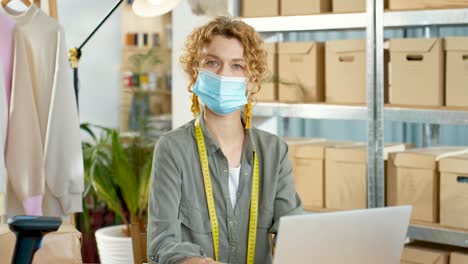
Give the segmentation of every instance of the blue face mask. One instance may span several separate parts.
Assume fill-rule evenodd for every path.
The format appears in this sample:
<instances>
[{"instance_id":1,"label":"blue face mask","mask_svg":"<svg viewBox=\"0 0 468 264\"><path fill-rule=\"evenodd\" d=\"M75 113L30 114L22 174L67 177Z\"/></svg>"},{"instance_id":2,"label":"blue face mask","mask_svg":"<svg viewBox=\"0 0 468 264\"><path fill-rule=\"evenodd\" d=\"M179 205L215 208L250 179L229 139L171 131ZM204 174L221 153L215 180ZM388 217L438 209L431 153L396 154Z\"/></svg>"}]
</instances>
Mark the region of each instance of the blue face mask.
<instances>
[{"instance_id":1,"label":"blue face mask","mask_svg":"<svg viewBox=\"0 0 468 264\"><path fill-rule=\"evenodd\" d=\"M204 69L200 69L198 76L192 91L200 98L201 102L218 115L227 115L232 113L247 104L246 91L246 77L224 77L211 72Z\"/></svg>"}]
</instances>

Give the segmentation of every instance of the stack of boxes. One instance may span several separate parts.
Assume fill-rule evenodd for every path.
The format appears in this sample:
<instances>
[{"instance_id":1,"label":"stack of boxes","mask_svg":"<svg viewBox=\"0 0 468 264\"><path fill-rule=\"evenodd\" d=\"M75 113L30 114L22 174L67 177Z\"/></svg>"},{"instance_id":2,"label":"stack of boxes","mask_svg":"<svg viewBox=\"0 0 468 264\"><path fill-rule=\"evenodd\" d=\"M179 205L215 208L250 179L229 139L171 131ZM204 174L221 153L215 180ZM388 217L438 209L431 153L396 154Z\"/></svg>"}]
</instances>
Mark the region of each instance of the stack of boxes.
<instances>
[{"instance_id":1,"label":"stack of boxes","mask_svg":"<svg viewBox=\"0 0 468 264\"><path fill-rule=\"evenodd\" d=\"M325 208L335 210L345 210L367 208L367 169L366 144L356 142L328 141L321 139L288 139L287 142L289 146L289 155L292 161L296 189L302 200L304 208L308 210L319 210ZM403 144L389 144L384 147L385 156L396 151L402 151L411 146Z\"/></svg>"},{"instance_id":2,"label":"stack of boxes","mask_svg":"<svg viewBox=\"0 0 468 264\"><path fill-rule=\"evenodd\" d=\"M259 17L282 16L311 15L326 13L353 13L366 11L366 0L241 0L241 13L243 17ZM468 7L468 0L388 0L384 0L384 8L388 8L391 10L404 10L427 9L460 8L464 8Z\"/></svg>"},{"instance_id":3,"label":"stack of boxes","mask_svg":"<svg viewBox=\"0 0 468 264\"><path fill-rule=\"evenodd\" d=\"M468 229L468 153L468 148L454 147L441 147L437 148L420 149L391 154L389 160L389 164L387 174L387 204L391 206L411 204L413 206L412 219L414 221L430 223L439 223L444 226L457 228Z\"/></svg>"},{"instance_id":4,"label":"stack of boxes","mask_svg":"<svg viewBox=\"0 0 468 264\"><path fill-rule=\"evenodd\" d=\"M324 43L315 42L269 43L265 45L268 55L268 65L270 73L268 81L263 84L257 96L257 100L268 102L277 101L291 103L311 103L324 102L332 104L362 105L366 103L366 42L360 39L331 41ZM393 105L415 107L449 107L468 108L468 94L467 90L468 76L468 37L451 37L444 39L393 39L389 41L390 49L384 51L384 101Z\"/></svg>"},{"instance_id":5,"label":"stack of boxes","mask_svg":"<svg viewBox=\"0 0 468 264\"><path fill-rule=\"evenodd\" d=\"M390 206L407 205L413 205L412 220L414 221L434 224L439 223L444 226L457 228L468 229L468 148L462 147L445 147L422 149L411 149L412 145L400 144L387 144L384 148L386 191L386 205ZM289 146L289 155L292 162L296 189L302 199L304 207L308 210L314 210L319 209L346 210L367 208L367 157L365 144L353 142L327 141L323 139L286 139Z\"/></svg>"},{"instance_id":6,"label":"stack of boxes","mask_svg":"<svg viewBox=\"0 0 468 264\"><path fill-rule=\"evenodd\" d=\"M468 6L468 0L410 0L412 1L404 0L388 0L388 5L391 10L400 10L423 9L429 9L452 8L464 8Z\"/></svg>"},{"instance_id":7,"label":"stack of boxes","mask_svg":"<svg viewBox=\"0 0 468 264\"><path fill-rule=\"evenodd\" d=\"M265 102L308 103L320 103L362 105L366 103L366 43L364 39L330 41L325 43L314 42L270 43L265 45L268 55L269 77L256 96L257 101ZM384 102L394 105L412 107L468 107L468 93L465 88L468 81L468 37L451 37L444 39L390 39L390 49L384 51ZM318 0L314 1L296 0L289 1L283 0L271 4L271 0L243 0L242 10L245 17L308 15L330 12L340 13L365 11L365 0ZM427 8L468 7L468 0L419 0L413 1L389 0L389 8L396 10Z\"/></svg>"},{"instance_id":8,"label":"stack of boxes","mask_svg":"<svg viewBox=\"0 0 468 264\"><path fill-rule=\"evenodd\" d=\"M365 12L366 8L366 0L243 0L241 3L241 12L243 17L260 17L283 16L310 15L328 13L332 12L335 13L346 13ZM384 0L385 8L387 5L387 0Z\"/></svg>"},{"instance_id":9,"label":"stack of boxes","mask_svg":"<svg viewBox=\"0 0 468 264\"><path fill-rule=\"evenodd\" d=\"M442 245L435 244L424 242L414 242L405 246L401 259L401 264L464 264L468 263L468 253L466 249L461 248Z\"/></svg>"}]
</instances>

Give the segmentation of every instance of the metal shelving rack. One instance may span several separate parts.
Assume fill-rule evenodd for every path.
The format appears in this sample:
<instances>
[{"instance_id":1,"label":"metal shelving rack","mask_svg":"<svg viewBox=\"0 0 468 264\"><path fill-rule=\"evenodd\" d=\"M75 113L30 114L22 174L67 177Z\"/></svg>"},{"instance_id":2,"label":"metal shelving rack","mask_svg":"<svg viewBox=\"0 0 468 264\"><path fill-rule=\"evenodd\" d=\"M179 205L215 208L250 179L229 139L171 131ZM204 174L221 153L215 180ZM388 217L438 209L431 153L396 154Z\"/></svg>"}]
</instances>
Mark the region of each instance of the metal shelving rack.
<instances>
[{"instance_id":1,"label":"metal shelving rack","mask_svg":"<svg viewBox=\"0 0 468 264\"><path fill-rule=\"evenodd\" d=\"M400 28L423 27L429 29L433 26L468 25L468 9L453 9L406 11L392 11L384 12L383 1L379 0L367 0L367 13L333 14L255 18L242 19L261 33L276 32L290 32L305 31L366 29L367 51L367 106L353 106L317 104L258 103L253 109L254 116L263 117L290 117L314 119L367 120L368 146L367 150L368 172L368 207L379 207L384 206L385 194L383 152L383 120L387 120L416 123L431 124L435 129L433 139L438 136L438 125L445 124L468 125L468 111L447 109L419 109L385 106L383 97L384 87L383 34L385 28ZM414 239L464 247L468 249L468 231L441 227L412 224L408 231L408 236Z\"/></svg>"}]
</instances>

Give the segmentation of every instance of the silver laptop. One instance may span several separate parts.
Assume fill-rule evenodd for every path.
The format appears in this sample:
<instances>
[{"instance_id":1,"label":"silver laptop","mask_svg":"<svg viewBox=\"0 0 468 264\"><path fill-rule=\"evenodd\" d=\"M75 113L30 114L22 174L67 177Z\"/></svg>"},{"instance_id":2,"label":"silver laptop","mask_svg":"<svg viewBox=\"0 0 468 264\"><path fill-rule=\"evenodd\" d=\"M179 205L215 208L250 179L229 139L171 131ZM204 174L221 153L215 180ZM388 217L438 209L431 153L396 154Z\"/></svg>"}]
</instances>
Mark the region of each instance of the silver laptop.
<instances>
[{"instance_id":1,"label":"silver laptop","mask_svg":"<svg viewBox=\"0 0 468 264\"><path fill-rule=\"evenodd\" d=\"M400 259L405 241L411 213L411 206L392 207L339 212L310 214L285 217L281 218L275 252L274 264L308 263L329 264L400 264Z\"/></svg>"}]
</instances>

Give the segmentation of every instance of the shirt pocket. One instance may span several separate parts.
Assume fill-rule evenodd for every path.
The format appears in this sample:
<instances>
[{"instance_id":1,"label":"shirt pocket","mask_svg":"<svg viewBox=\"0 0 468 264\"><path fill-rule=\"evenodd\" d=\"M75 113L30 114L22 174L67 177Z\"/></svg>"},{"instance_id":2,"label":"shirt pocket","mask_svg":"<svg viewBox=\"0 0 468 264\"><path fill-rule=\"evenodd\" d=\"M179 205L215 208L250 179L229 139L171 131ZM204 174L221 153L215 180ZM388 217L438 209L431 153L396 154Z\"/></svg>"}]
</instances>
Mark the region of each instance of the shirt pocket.
<instances>
[{"instance_id":1,"label":"shirt pocket","mask_svg":"<svg viewBox=\"0 0 468 264\"><path fill-rule=\"evenodd\" d=\"M182 202L180 208L180 213L179 217L182 225L192 232L196 233L201 234L211 233L211 226L209 217L207 212L196 207L190 202Z\"/></svg>"},{"instance_id":2,"label":"shirt pocket","mask_svg":"<svg viewBox=\"0 0 468 264\"><path fill-rule=\"evenodd\" d=\"M181 203L179 218L181 222L180 231L181 229L181 242L189 242L197 245L201 247L202 252L208 256L212 257L214 256L212 238L211 226L208 214L206 210L202 210L193 205L193 203L189 202Z\"/></svg>"}]
</instances>

